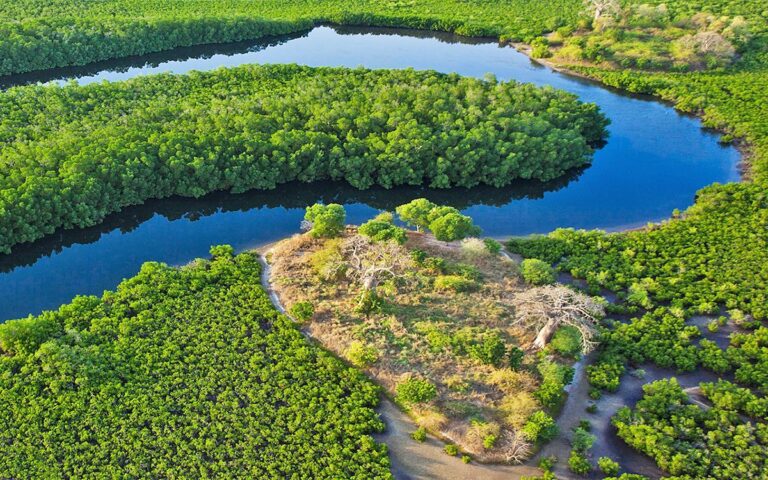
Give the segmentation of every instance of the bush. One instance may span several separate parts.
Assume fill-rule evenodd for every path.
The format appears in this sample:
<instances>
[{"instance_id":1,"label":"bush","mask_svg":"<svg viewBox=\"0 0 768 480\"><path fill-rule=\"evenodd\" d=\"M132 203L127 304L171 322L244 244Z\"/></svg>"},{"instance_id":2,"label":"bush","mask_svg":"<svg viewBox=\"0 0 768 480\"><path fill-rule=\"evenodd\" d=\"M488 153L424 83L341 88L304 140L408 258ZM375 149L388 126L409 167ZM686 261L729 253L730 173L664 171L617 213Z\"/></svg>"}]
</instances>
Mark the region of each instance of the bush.
<instances>
[{"instance_id":1,"label":"bush","mask_svg":"<svg viewBox=\"0 0 768 480\"><path fill-rule=\"evenodd\" d=\"M12 355L16 354L25 355L35 352L41 344L63 333L63 328L48 312L36 318L31 317L7 322L0 325L0 351L5 352Z\"/></svg>"},{"instance_id":2,"label":"bush","mask_svg":"<svg viewBox=\"0 0 768 480\"><path fill-rule=\"evenodd\" d=\"M480 258L488 255L489 252L484 241L475 237L467 238L461 241L461 249L463 253L467 256L471 258Z\"/></svg>"},{"instance_id":3,"label":"bush","mask_svg":"<svg viewBox=\"0 0 768 480\"><path fill-rule=\"evenodd\" d=\"M588 430L580 426L574 429L572 438L571 439L571 443L573 450L584 454L591 449L596 439L595 435L591 434Z\"/></svg>"},{"instance_id":4,"label":"bush","mask_svg":"<svg viewBox=\"0 0 768 480\"><path fill-rule=\"evenodd\" d=\"M375 241L394 241L402 245L408 239L404 229L393 224L393 217L391 213L385 212L368 221L360 226L358 230L360 234L368 237Z\"/></svg>"},{"instance_id":5,"label":"bush","mask_svg":"<svg viewBox=\"0 0 768 480\"><path fill-rule=\"evenodd\" d=\"M425 428L423 427L419 427L418 429L411 433L411 437L416 441L420 442L424 442L425 441L427 437L427 433Z\"/></svg>"},{"instance_id":6,"label":"bush","mask_svg":"<svg viewBox=\"0 0 768 480\"><path fill-rule=\"evenodd\" d=\"M476 290L479 286L474 281L458 275L441 275L436 277L434 283L435 290L442 291L452 290L456 292L467 292Z\"/></svg>"},{"instance_id":7,"label":"bush","mask_svg":"<svg viewBox=\"0 0 768 480\"><path fill-rule=\"evenodd\" d=\"M572 450L568 462L568 466L571 471L579 475L587 475L591 471L592 467L589 461L586 456L576 450Z\"/></svg>"},{"instance_id":8,"label":"bush","mask_svg":"<svg viewBox=\"0 0 768 480\"><path fill-rule=\"evenodd\" d=\"M508 355L510 368L514 370L518 370L521 366L525 353L523 350L516 346L512 346L509 350Z\"/></svg>"},{"instance_id":9,"label":"bush","mask_svg":"<svg viewBox=\"0 0 768 480\"><path fill-rule=\"evenodd\" d=\"M379 351L373 346L365 345L363 342L355 341L350 344L345 353L345 357L354 365L360 368L368 367L377 361L379 357Z\"/></svg>"},{"instance_id":10,"label":"bush","mask_svg":"<svg viewBox=\"0 0 768 480\"><path fill-rule=\"evenodd\" d=\"M462 239L472 235L477 235L481 233L481 229L473 224L472 219L468 216L460 214L458 211L452 211L435 218L429 223L429 228L437 240L446 241L448 242Z\"/></svg>"},{"instance_id":11,"label":"bush","mask_svg":"<svg viewBox=\"0 0 768 480\"><path fill-rule=\"evenodd\" d=\"M452 444L446 444L444 448L444 452L449 455L451 456L455 456L459 453L459 449L456 445Z\"/></svg>"},{"instance_id":12,"label":"bush","mask_svg":"<svg viewBox=\"0 0 768 480\"><path fill-rule=\"evenodd\" d=\"M563 357L578 359L581 353L582 345L582 339L581 334L576 327L569 326L564 326L557 329L548 346Z\"/></svg>"},{"instance_id":13,"label":"bush","mask_svg":"<svg viewBox=\"0 0 768 480\"><path fill-rule=\"evenodd\" d=\"M619 463L608 457L600 457L598 460L598 467L603 473L607 475L614 476L618 474L620 469Z\"/></svg>"},{"instance_id":14,"label":"bush","mask_svg":"<svg viewBox=\"0 0 768 480\"><path fill-rule=\"evenodd\" d=\"M555 421L543 411L538 411L533 413L522 429L523 436L531 442L546 442L554 438L558 432L558 428Z\"/></svg>"},{"instance_id":15,"label":"bush","mask_svg":"<svg viewBox=\"0 0 768 480\"><path fill-rule=\"evenodd\" d=\"M437 389L434 384L427 380L412 378L399 383L396 387L396 398L400 401L407 404L412 404L429 402L437 396Z\"/></svg>"},{"instance_id":16,"label":"bush","mask_svg":"<svg viewBox=\"0 0 768 480\"><path fill-rule=\"evenodd\" d=\"M465 347L469 356L487 365L492 365L497 367L501 366L506 350L506 346L497 332L486 333L480 341L470 344Z\"/></svg>"},{"instance_id":17,"label":"bush","mask_svg":"<svg viewBox=\"0 0 768 480\"><path fill-rule=\"evenodd\" d=\"M357 303L354 310L356 313L368 316L381 311L383 306L383 301L375 292L366 289L361 292L357 299Z\"/></svg>"},{"instance_id":18,"label":"bush","mask_svg":"<svg viewBox=\"0 0 768 480\"><path fill-rule=\"evenodd\" d=\"M467 464L471 462L471 458L470 456L465 454L466 455L462 455L461 459L463 463Z\"/></svg>"},{"instance_id":19,"label":"bush","mask_svg":"<svg viewBox=\"0 0 768 480\"><path fill-rule=\"evenodd\" d=\"M327 238L337 237L343 232L345 225L346 213L342 205L336 204L323 205L321 204L316 204L306 208L305 220L311 224L310 236L318 238L322 237Z\"/></svg>"},{"instance_id":20,"label":"bush","mask_svg":"<svg viewBox=\"0 0 768 480\"><path fill-rule=\"evenodd\" d=\"M515 429L519 429L523 428L531 417L540 407L536 400L526 391L519 391L504 398L501 405L501 411L505 414L504 421Z\"/></svg>"},{"instance_id":21,"label":"bush","mask_svg":"<svg viewBox=\"0 0 768 480\"><path fill-rule=\"evenodd\" d=\"M314 307L311 302L305 301L301 301L296 303L290 308L289 312L292 317L298 322L303 323L311 320L315 312Z\"/></svg>"},{"instance_id":22,"label":"bush","mask_svg":"<svg viewBox=\"0 0 768 480\"><path fill-rule=\"evenodd\" d=\"M502 246L500 242L490 238L485 238L483 241L485 245L487 251L492 255L498 255L501 251Z\"/></svg>"},{"instance_id":23,"label":"bush","mask_svg":"<svg viewBox=\"0 0 768 480\"><path fill-rule=\"evenodd\" d=\"M539 259L532 258L523 260L521 264L521 273L526 282L532 285L540 285L551 284L555 282L556 278L555 272L551 265Z\"/></svg>"}]
</instances>

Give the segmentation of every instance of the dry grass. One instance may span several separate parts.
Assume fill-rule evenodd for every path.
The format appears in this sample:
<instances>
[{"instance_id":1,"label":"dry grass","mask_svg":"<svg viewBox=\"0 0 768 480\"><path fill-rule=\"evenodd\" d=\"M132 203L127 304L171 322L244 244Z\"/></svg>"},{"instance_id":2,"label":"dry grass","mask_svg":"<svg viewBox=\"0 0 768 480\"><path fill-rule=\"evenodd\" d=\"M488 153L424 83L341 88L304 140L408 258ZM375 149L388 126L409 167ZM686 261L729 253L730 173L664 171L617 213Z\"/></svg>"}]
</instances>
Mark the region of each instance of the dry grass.
<instances>
[{"instance_id":1,"label":"dry grass","mask_svg":"<svg viewBox=\"0 0 768 480\"><path fill-rule=\"evenodd\" d=\"M484 364L452 346L450 339L458 332L469 327L467 335L483 336L485 332L496 332L508 347L530 345L533 339L529 331L513 326L514 312L511 299L526 288L519 278L517 263L499 256L481 255L461 249L461 244L440 242L429 236L410 232L405 248L422 250L430 257L442 259L453 269L461 263L480 273L474 290L457 292L452 290L435 291L434 278L445 273L421 264L408 275L408 281L384 282L377 291L385 300L382 311L367 316L354 312L361 286L341 275L332 280L324 279L325 274L318 266L318 259L328 255L334 244L299 234L274 246L270 258L273 286L287 308L299 301L309 301L315 306L315 316L302 327L328 349L343 357L354 341L377 349L378 359L363 370L394 397L397 383L411 376L428 379L437 387L438 397L430 403L410 406L409 410L419 424L436 434L449 439L480 460L498 462L521 461L532 449L516 432L520 425L519 419L509 422L510 397L522 392L528 400L538 384L537 377L528 371L533 369L534 356L526 355L521 371ZM483 445L484 438L492 433L497 439L492 449Z\"/></svg>"}]
</instances>

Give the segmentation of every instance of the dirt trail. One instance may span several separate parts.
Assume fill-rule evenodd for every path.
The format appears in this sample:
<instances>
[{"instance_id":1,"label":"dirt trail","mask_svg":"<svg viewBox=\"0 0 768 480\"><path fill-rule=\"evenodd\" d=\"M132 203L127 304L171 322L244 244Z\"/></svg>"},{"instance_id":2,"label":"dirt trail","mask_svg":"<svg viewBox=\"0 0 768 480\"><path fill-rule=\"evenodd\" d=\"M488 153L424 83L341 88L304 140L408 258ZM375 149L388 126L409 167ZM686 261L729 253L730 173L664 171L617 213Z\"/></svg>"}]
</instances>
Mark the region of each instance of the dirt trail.
<instances>
[{"instance_id":1,"label":"dirt trail","mask_svg":"<svg viewBox=\"0 0 768 480\"><path fill-rule=\"evenodd\" d=\"M385 433L374 435L375 440L388 444L392 471L397 480L430 480L434 479L449 480L516 480L524 476L540 475L540 469L527 465L486 465L475 463L464 464L458 456L451 457L443 452L444 443L432 437L421 443L415 441L408 435L417 428L408 416L397 408L390 400L383 398L378 411L387 426Z\"/></svg>"}]
</instances>

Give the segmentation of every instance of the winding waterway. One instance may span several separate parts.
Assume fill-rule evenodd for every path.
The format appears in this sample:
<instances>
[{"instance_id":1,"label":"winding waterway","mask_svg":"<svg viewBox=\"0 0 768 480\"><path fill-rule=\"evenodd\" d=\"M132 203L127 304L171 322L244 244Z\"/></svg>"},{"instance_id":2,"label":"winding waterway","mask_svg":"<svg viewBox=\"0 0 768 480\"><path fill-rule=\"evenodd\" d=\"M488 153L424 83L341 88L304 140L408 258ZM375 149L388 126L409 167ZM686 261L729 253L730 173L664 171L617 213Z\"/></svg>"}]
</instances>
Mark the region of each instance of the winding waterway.
<instances>
[{"instance_id":1,"label":"winding waterway","mask_svg":"<svg viewBox=\"0 0 768 480\"><path fill-rule=\"evenodd\" d=\"M718 134L702 130L699 120L675 112L670 106L649 99L629 96L538 65L510 47L502 47L490 40L467 39L449 35L403 30L318 27L303 35L220 46L197 47L82 67L0 78L1 87L40 81L59 81L76 78L78 82L115 81L152 73L205 70L248 63L292 63L349 67L430 69L479 77L489 72L498 78L552 86L572 92L585 101L597 103L612 122L607 146L596 152L592 166L550 183L519 183L503 189L484 188L435 191L414 188L360 192L340 184L286 185L270 192L253 192L241 195L215 194L199 199L166 199L127 209L94 228L59 232L33 244L18 246L11 255L0 256L0 321L56 307L78 294L96 294L115 287L121 279L135 274L142 263L151 259L177 265L206 254L210 245L228 243L240 250L273 241L297 231L306 206L318 201L343 203L347 208L349 221L357 224L381 209L388 209L422 195L460 208L473 217L489 236L502 237L549 231L558 227L621 229L663 219L675 208L683 209L692 204L696 190L711 183L737 180L738 151L718 144Z\"/></svg>"}]
</instances>

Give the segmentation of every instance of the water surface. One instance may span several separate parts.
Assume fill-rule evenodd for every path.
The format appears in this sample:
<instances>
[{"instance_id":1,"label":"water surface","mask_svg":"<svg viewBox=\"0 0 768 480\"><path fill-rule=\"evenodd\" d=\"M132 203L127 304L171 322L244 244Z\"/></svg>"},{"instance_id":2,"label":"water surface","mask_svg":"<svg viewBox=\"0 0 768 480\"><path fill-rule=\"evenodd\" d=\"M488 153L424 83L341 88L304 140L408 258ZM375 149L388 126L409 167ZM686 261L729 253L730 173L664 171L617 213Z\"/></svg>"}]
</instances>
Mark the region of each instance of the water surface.
<instances>
[{"instance_id":1,"label":"water surface","mask_svg":"<svg viewBox=\"0 0 768 480\"><path fill-rule=\"evenodd\" d=\"M597 103L612 122L607 146L596 152L592 166L546 184L522 182L503 189L485 188L434 191L412 188L360 192L340 184L285 185L272 192L254 192L242 195L215 194L199 199L167 199L132 208L108 218L102 225L90 229L60 232L32 244L17 247L11 255L0 256L0 321L59 306L78 294L98 294L137 272L140 264L151 259L177 265L207 254L210 245L229 243L240 249L268 243L297 231L306 206L319 201L344 203L350 223L360 222L376 213L421 196L458 207L474 218L488 236L501 237L547 232L558 227L621 229L667 218L674 208L684 209L693 203L695 192L707 184L737 180L738 151L717 144L718 135L702 130L699 120L675 112L670 106L645 98L626 95L588 81L561 74L536 64L510 47L500 47L496 42L408 30L317 27L307 34L226 45L194 47L80 67L0 78L0 86L73 79L83 84L101 81L116 81L152 73L206 70L249 63L296 63L313 66L431 69L479 77L491 72L499 79L553 86L576 94L584 101Z\"/></svg>"}]
</instances>

